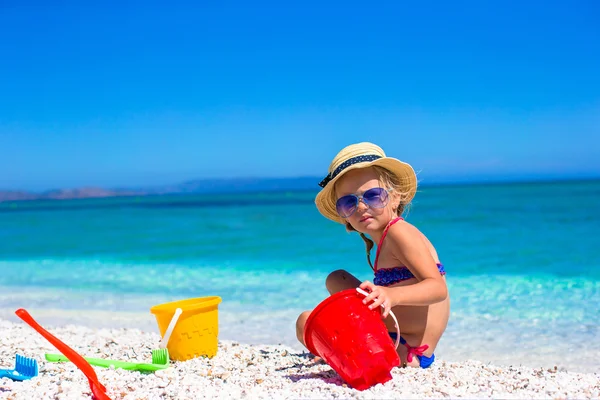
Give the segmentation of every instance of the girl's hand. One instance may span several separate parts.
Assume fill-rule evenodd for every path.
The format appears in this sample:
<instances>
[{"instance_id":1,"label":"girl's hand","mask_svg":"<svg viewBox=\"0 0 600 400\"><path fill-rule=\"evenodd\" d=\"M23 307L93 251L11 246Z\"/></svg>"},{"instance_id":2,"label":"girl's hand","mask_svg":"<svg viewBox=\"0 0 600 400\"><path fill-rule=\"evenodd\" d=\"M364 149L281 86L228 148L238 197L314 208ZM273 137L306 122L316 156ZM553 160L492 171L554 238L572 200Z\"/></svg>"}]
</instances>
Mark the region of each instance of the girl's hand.
<instances>
[{"instance_id":1,"label":"girl's hand","mask_svg":"<svg viewBox=\"0 0 600 400\"><path fill-rule=\"evenodd\" d=\"M369 305L369 309L375 309L378 307L383 306L384 310L382 316L384 318L388 317L389 312L393 305L390 296L389 289L381 286L378 286L367 280L362 283L359 287L370 293L363 300L363 304L367 304L372 301L374 302Z\"/></svg>"}]
</instances>

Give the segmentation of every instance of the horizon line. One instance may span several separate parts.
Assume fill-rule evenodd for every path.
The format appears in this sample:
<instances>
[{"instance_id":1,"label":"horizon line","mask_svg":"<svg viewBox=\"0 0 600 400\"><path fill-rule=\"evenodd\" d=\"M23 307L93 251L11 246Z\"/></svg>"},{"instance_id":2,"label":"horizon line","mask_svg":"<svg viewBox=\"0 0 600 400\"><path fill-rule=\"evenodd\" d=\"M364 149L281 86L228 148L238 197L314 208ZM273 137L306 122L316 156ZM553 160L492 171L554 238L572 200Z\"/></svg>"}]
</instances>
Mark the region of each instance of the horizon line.
<instances>
[{"instance_id":1,"label":"horizon line","mask_svg":"<svg viewBox=\"0 0 600 400\"><path fill-rule=\"evenodd\" d=\"M563 176L537 177L525 176L521 178L517 177L506 177L506 178L494 176L489 177L436 179L429 180L425 182L418 180L418 186L478 186L512 184L559 183L564 182L590 182L600 180L600 174L592 174L588 176ZM171 184L161 184L153 186L138 187L134 186L127 187L123 186L117 186L111 187L87 185L67 187L61 187L43 190L36 190L8 189L0 188L0 193L24 193L42 195L50 192L59 191L94 189L109 191L148 191L162 187L185 185L189 183L207 181L205 182L230 181L244 181L261 180L266 181L281 180L314 179L317 183L321 178L315 176L305 175L307 176L285 177L257 177L205 178L193 179ZM253 193L260 192L260 189L244 191L243 189L238 193ZM194 194L194 192L174 193L163 193L162 195L174 194ZM142 196L149 195L161 195L156 193L150 193L146 194L137 194ZM303 188L298 188L297 191L306 191L311 189ZM280 189L284 191L294 191L293 187L290 189ZM315 182L315 191L318 191L318 184ZM264 189L270 191L277 191L277 189Z\"/></svg>"}]
</instances>

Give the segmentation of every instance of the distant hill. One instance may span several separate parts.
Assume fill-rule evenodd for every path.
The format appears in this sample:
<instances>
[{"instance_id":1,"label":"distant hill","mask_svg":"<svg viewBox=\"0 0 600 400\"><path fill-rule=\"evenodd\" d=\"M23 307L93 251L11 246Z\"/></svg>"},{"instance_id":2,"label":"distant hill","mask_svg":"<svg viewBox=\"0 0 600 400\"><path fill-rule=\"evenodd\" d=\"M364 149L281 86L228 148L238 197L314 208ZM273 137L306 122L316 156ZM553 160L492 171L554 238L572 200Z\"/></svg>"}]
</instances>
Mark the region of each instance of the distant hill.
<instances>
[{"instance_id":1,"label":"distant hill","mask_svg":"<svg viewBox=\"0 0 600 400\"><path fill-rule=\"evenodd\" d=\"M0 191L0 202L7 201L35 200L48 199L56 200L67 199L127 196L136 196L170 194L218 193L252 192L271 191L319 190L318 183L321 179L314 177L299 177L297 178L256 178L204 179L194 180L175 185L162 186L134 189L108 189L93 187L89 187L69 189L58 189L39 193L19 191Z\"/></svg>"},{"instance_id":2,"label":"distant hill","mask_svg":"<svg viewBox=\"0 0 600 400\"><path fill-rule=\"evenodd\" d=\"M220 193L243 192L272 191L301 190L319 189L318 183L321 179L314 177L299 177L297 178L255 178L223 179L204 179L188 181L178 185L153 188L147 189L148 193L158 194L177 193Z\"/></svg>"},{"instance_id":3,"label":"distant hill","mask_svg":"<svg viewBox=\"0 0 600 400\"><path fill-rule=\"evenodd\" d=\"M318 177L298 177L294 178L240 178L218 179L201 179L184 182L180 184L138 188L119 188L109 189L94 187L86 187L70 189L58 189L39 193L20 191L0 191L0 202L13 201L39 200L46 199L53 200L87 198L113 197L122 196L136 196L178 194L227 193L245 193L275 191L316 191L320 189L318 184L322 178ZM485 179L462 182L458 180L450 183L454 185L524 183L536 183L571 180L576 181L599 180L598 176L575 179L538 179L508 179L502 180ZM427 183L427 185L436 185L435 181ZM449 183L436 183L445 185Z\"/></svg>"}]
</instances>

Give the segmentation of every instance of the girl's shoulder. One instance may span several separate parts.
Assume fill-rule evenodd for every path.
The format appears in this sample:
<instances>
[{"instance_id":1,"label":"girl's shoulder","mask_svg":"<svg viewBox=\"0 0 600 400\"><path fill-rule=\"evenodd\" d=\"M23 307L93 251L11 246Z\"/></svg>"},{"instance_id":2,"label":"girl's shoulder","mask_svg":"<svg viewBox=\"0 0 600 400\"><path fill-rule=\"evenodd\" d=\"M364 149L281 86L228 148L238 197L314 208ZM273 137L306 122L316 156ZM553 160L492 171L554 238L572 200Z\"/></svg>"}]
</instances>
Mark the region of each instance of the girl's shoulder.
<instances>
[{"instance_id":1,"label":"girl's shoulder","mask_svg":"<svg viewBox=\"0 0 600 400\"><path fill-rule=\"evenodd\" d=\"M428 238L415 226L405 221L400 221L388 229L388 235L390 238L390 250L393 252L400 252L397 254L406 254L406 253L419 248L428 251L436 261L436 263L439 263L437 252L435 248Z\"/></svg>"},{"instance_id":2,"label":"girl's shoulder","mask_svg":"<svg viewBox=\"0 0 600 400\"><path fill-rule=\"evenodd\" d=\"M427 242L428 240L426 237L417 227L410 223L404 220L401 220L389 227L387 234L391 240L393 242L399 245L409 245L417 243L421 243L424 238Z\"/></svg>"},{"instance_id":3,"label":"girl's shoulder","mask_svg":"<svg viewBox=\"0 0 600 400\"><path fill-rule=\"evenodd\" d=\"M402 239L403 238L413 236L421 236L422 234L420 230L417 227L403 219L401 219L389 227L388 231L388 235Z\"/></svg>"}]
</instances>

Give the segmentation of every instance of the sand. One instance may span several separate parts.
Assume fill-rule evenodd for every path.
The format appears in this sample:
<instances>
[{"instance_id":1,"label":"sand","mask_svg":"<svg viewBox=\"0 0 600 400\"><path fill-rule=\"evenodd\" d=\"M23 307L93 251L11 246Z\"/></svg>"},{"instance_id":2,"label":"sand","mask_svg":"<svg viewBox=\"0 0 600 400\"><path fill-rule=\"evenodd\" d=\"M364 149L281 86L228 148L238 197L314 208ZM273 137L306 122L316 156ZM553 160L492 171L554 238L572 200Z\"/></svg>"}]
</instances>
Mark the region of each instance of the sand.
<instances>
[{"instance_id":1,"label":"sand","mask_svg":"<svg viewBox=\"0 0 600 400\"><path fill-rule=\"evenodd\" d=\"M470 360L459 362L439 360L429 370L396 368L392 370L392 380L363 391L358 391L348 387L328 365L314 362L312 355L283 345L250 345L221 339L217 355L210 359L202 357L183 362L173 362L169 369L150 374L94 367L110 398L115 399L197 399L201 398L312 399L354 398L365 399L403 398L600 398L600 374L563 371L556 368L501 367ZM40 376L28 381L17 382L4 378L0 379L0 399L81 399L92 398L89 386L83 374L72 363L49 363L43 358L46 352L57 353L55 348L26 324L0 320L0 368L13 368L16 353L37 359L40 367ZM99 329L73 325L46 328L84 356L150 362L152 349L157 348L160 338L156 333L130 329Z\"/></svg>"}]
</instances>

